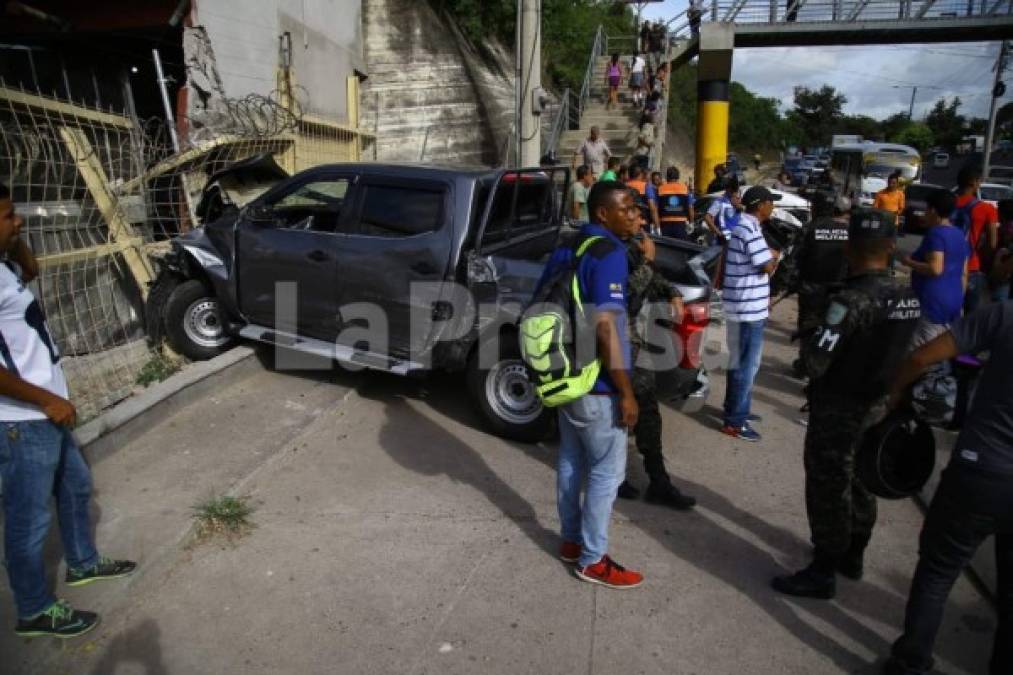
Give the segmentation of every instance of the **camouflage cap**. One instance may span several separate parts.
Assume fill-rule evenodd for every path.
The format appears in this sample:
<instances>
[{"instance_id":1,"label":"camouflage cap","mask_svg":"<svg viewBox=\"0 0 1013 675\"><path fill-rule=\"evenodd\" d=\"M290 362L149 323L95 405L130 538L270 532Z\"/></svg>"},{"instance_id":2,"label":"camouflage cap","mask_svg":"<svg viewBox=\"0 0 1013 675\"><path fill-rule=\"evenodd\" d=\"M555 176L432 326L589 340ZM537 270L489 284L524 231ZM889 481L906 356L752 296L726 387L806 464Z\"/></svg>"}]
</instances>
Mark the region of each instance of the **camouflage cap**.
<instances>
[{"instance_id":1,"label":"camouflage cap","mask_svg":"<svg viewBox=\"0 0 1013 675\"><path fill-rule=\"evenodd\" d=\"M895 214L879 209L865 208L851 210L849 229L849 239L854 241L882 239L894 239L896 234L895 223Z\"/></svg>"}]
</instances>

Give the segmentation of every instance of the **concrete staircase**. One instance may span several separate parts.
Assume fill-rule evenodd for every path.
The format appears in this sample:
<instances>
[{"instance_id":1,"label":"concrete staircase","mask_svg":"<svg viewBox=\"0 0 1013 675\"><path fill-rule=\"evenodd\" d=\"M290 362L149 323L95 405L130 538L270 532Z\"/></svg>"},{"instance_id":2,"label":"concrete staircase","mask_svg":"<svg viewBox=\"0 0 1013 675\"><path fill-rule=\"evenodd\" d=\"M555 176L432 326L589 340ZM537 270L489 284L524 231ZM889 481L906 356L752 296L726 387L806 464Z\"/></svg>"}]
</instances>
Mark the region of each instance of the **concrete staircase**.
<instances>
[{"instance_id":1,"label":"concrete staircase","mask_svg":"<svg viewBox=\"0 0 1013 675\"><path fill-rule=\"evenodd\" d=\"M580 129L565 131L561 136L557 155L562 162L570 162L577 148L588 137L591 126L598 126L613 156L617 156L625 160L632 155L636 138L636 130L641 108L633 108L629 93L628 80L624 79L620 88L619 105L610 110L606 110L607 93L606 72L611 56L602 56L597 58L592 79L589 96L581 116ZM624 64L629 62L631 56L620 56Z\"/></svg>"},{"instance_id":2,"label":"concrete staircase","mask_svg":"<svg viewBox=\"0 0 1013 675\"><path fill-rule=\"evenodd\" d=\"M472 166L498 164L512 118L513 94L512 57L496 44L487 44L479 54L445 18L434 11L429 3L416 0L363 0L363 21L368 78L363 85L361 122L364 127L376 130L376 156L377 160Z\"/></svg>"}]
</instances>

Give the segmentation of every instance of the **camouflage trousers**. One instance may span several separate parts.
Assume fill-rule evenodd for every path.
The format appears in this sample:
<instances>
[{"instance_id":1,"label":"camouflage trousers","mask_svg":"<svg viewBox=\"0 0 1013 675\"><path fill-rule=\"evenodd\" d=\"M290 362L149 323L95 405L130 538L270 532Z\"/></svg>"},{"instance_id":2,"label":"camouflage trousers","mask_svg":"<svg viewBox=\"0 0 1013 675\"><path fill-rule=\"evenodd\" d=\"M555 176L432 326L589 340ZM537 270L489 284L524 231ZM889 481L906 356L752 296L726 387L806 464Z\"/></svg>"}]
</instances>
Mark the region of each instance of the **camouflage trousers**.
<instances>
[{"instance_id":1,"label":"camouflage trousers","mask_svg":"<svg viewBox=\"0 0 1013 675\"><path fill-rule=\"evenodd\" d=\"M828 293L825 285L804 282L799 286L798 297L798 323L797 328L799 335L799 356L802 372L806 372L806 365L811 342L808 338L812 331L820 325L825 316Z\"/></svg>"},{"instance_id":2,"label":"camouflage trousers","mask_svg":"<svg viewBox=\"0 0 1013 675\"><path fill-rule=\"evenodd\" d=\"M639 409L638 421L634 431L637 449L644 458L645 470L652 484L663 485L670 484L670 479L665 468L662 447L662 420L656 392L655 375L653 371L634 367L632 374L632 384Z\"/></svg>"},{"instance_id":3,"label":"camouflage trousers","mask_svg":"<svg viewBox=\"0 0 1013 675\"><path fill-rule=\"evenodd\" d=\"M841 555L854 546L862 549L871 537L877 514L876 499L855 476L855 458L859 440L866 426L873 405L867 402L857 402L845 397L815 394L810 398L811 410L805 441L804 454L807 511L813 545L816 550L832 556Z\"/></svg>"}]
</instances>

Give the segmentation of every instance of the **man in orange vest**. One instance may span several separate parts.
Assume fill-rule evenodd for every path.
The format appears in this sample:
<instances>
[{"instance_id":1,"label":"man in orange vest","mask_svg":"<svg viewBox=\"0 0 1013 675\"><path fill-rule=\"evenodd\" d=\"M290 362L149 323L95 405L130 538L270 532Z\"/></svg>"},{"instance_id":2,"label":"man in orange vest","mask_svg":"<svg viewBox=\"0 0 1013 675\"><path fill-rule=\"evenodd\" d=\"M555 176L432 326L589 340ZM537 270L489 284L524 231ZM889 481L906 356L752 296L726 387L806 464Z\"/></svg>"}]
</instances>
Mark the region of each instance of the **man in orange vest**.
<instances>
[{"instance_id":1,"label":"man in orange vest","mask_svg":"<svg viewBox=\"0 0 1013 675\"><path fill-rule=\"evenodd\" d=\"M694 220L694 199L687 186L679 181L680 173L676 167L672 166L666 170L666 182L658 187L658 209L661 231L662 235L682 239L688 239L689 224Z\"/></svg>"},{"instance_id":2,"label":"man in orange vest","mask_svg":"<svg viewBox=\"0 0 1013 675\"><path fill-rule=\"evenodd\" d=\"M638 164L634 163L629 166L629 177L626 182L627 186L639 193L638 203L643 211L650 216L646 218L650 224L651 233L656 234L660 233L658 207L658 192L647 179L644 171Z\"/></svg>"}]
</instances>

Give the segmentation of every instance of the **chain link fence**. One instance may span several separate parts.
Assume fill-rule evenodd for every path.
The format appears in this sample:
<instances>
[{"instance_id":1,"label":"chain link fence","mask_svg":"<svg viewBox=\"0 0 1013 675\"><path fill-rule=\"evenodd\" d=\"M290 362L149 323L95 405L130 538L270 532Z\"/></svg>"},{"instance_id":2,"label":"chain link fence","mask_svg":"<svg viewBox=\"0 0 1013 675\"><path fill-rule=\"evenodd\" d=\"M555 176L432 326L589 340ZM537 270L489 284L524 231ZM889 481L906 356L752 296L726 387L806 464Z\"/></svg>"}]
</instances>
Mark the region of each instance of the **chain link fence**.
<instances>
[{"instance_id":1,"label":"chain link fence","mask_svg":"<svg viewBox=\"0 0 1013 675\"><path fill-rule=\"evenodd\" d=\"M214 107L178 121L178 142L163 120L139 121L123 112L97 109L13 87L0 80L0 180L10 186L17 209L26 222L22 232L40 262L41 272L32 289L42 305L62 359L80 419L85 421L134 392L140 371L155 355L144 333L144 301L157 269L152 260L168 248L170 239L198 225L195 212L202 188L211 175L235 162L267 152L290 174L319 164L359 160L372 136L327 118L302 113L295 96L256 96L216 101Z\"/></svg>"}]
</instances>

